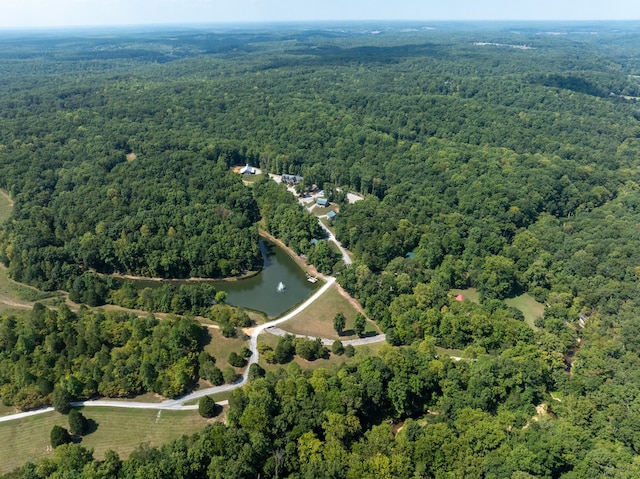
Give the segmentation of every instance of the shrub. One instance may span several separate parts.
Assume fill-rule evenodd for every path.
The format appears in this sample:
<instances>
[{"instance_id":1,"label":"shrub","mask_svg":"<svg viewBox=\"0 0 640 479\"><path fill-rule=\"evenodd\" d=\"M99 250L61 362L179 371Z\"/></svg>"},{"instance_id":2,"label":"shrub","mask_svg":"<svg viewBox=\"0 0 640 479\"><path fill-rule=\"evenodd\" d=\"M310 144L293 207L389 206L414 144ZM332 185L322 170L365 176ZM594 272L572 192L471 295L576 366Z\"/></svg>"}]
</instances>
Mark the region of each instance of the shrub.
<instances>
[{"instance_id":1,"label":"shrub","mask_svg":"<svg viewBox=\"0 0 640 479\"><path fill-rule=\"evenodd\" d=\"M229 364L232 366L240 368L246 366L247 362L245 358L235 352L231 352L229 355L228 360Z\"/></svg>"},{"instance_id":2,"label":"shrub","mask_svg":"<svg viewBox=\"0 0 640 479\"><path fill-rule=\"evenodd\" d=\"M71 437L68 431L63 427L58 425L54 425L51 431L50 436L50 442L52 447L55 448L61 445L69 443L72 441Z\"/></svg>"},{"instance_id":3,"label":"shrub","mask_svg":"<svg viewBox=\"0 0 640 479\"><path fill-rule=\"evenodd\" d=\"M56 411L62 414L66 414L70 411L72 398L71 396L64 386L60 385L55 385L53 392L52 405Z\"/></svg>"},{"instance_id":4,"label":"shrub","mask_svg":"<svg viewBox=\"0 0 640 479\"><path fill-rule=\"evenodd\" d=\"M228 366L224 368L223 372L223 376L224 382L230 384L234 382L237 378L238 374L236 372L231 366Z\"/></svg>"},{"instance_id":5,"label":"shrub","mask_svg":"<svg viewBox=\"0 0 640 479\"><path fill-rule=\"evenodd\" d=\"M81 412L76 409L72 409L68 415L69 430L72 434L81 436L87 433L88 427L88 422L85 416Z\"/></svg>"},{"instance_id":6,"label":"shrub","mask_svg":"<svg viewBox=\"0 0 640 479\"><path fill-rule=\"evenodd\" d=\"M209 396L204 396L199 400L198 407L198 411L201 416L205 418L209 418L213 417L217 415L217 406L214 400Z\"/></svg>"},{"instance_id":7,"label":"shrub","mask_svg":"<svg viewBox=\"0 0 640 479\"><path fill-rule=\"evenodd\" d=\"M259 364L255 363L254 363L250 365L248 375L249 380L252 380L263 377L265 376L266 372Z\"/></svg>"}]
</instances>

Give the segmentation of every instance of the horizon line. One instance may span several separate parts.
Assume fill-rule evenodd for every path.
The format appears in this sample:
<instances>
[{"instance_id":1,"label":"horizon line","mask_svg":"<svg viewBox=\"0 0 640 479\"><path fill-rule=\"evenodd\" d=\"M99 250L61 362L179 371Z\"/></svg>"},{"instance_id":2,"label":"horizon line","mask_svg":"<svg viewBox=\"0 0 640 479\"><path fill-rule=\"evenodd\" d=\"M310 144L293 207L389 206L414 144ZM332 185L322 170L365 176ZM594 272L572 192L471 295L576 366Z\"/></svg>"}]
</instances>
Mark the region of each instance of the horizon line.
<instances>
[{"instance_id":1,"label":"horizon line","mask_svg":"<svg viewBox=\"0 0 640 479\"><path fill-rule=\"evenodd\" d=\"M375 23L410 24L427 23L440 24L446 23L465 24L480 24L497 23L504 24L523 23L527 24L558 23L578 24L597 23L640 23L640 19L560 19L521 19L517 18L511 19L377 19L322 19L268 20L232 20L204 22L200 21L176 22L124 23L102 24L95 23L58 25L0 25L0 33L7 31L16 32L20 31L67 30L134 28L197 28L231 26L258 26L281 25L330 24L371 24Z\"/></svg>"}]
</instances>

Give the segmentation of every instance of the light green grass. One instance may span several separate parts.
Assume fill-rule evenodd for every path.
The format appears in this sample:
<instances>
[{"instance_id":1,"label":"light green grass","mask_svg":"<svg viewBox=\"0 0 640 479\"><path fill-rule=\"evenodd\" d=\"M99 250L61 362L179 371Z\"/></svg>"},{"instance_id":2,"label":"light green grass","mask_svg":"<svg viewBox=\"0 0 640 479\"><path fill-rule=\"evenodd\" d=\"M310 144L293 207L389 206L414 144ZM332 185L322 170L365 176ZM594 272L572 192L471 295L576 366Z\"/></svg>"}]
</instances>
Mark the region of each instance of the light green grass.
<instances>
[{"instance_id":1,"label":"light green grass","mask_svg":"<svg viewBox=\"0 0 640 479\"><path fill-rule=\"evenodd\" d=\"M241 348L244 346L249 346L248 340L244 337L242 331L238 330L238 338L225 338L218 329L213 329L209 328L208 330L211 337L211 342L203 349L216 358L216 366L221 369L223 369L229 365L227 361L229 354L232 352L240 353ZM235 369L240 373L243 369Z\"/></svg>"},{"instance_id":2,"label":"light green grass","mask_svg":"<svg viewBox=\"0 0 640 479\"><path fill-rule=\"evenodd\" d=\"M335 355L331 353L328 359L318 359L314 361L307 361L295 355L293 362L297 363L304 370L312 371L316 369L323 368L330 371L337 370L338 367L352 359L344 355ZM356 351L356 358L363 356L374 356L378 354L379 349L388 344L385 342L379 342L355 347ZM259 343L264 343L275 349L278 343L279 337L268 333L264 333L258 337ZM267 364L261 356L258 363L267 371L275 371L288 365L285 364ZM222 400L222 397L216 395L213 397L217 400ZM223 398L228 400L228 397Z\"/></svg>"},{"instance_id":3,"label":"light green grass","mask_svg":"<svg viewBox=\"0 0 640 479\"><path fill-rule=\"evenodd\" d=\"M476 288L468 288L466 289L454 289L450 290L450 294L454 297L460 294L462 294L464 298L470 301L475 303L480 304L480 296Z\"/></svg>"},{"instance_id":4,"label":"light green grass","mask_svg":"<svg viewBox=\"0 0 640 479\"><path fill-rule=\"evenodd\" d=\"M545 306L537 301L527 293L525 293L517 297L506 299L505 302L508 306L514 307L518 309L523 313L526 322L532 329L537 330L537 328L534 323L537 318L543 316Z\"/></svg>"},{"instance_id":5,"label":"light green grass","mask_svg":"<svg viewBox=\"0 0 640 479\"><path fill-rule=\"evenodd\" d=\"M32 287L15 282L9 278L6 268L0 266L0 304L3 305L2 310L24 310L32 308L33 302L57 296L59 296L59 293L49 292L44 292Z\"/></svg>"},{"instance_id":6,"label":"light green grass","mask_svg":"<svg viewBox=\"0 0 640 479\"><path fill-rule=\"evenodd\" d=\"M12 212L13 208L13 204L8 194L5 190L0 190L0 224L4 223L10 216Z\"/></svg>"},{"instance_id":7,"label":"light green grass","mask_svg":"<svg viewBox=\"0 0 640 479\"><path fill-rule=\"evenodd\" d=\"M444 348L440 347L435 347L436 351L439 356L443 356L446 355L452 357L463 357L463 350L459 349Z\"/></svg>"},{"instance_id":8,"label":"light green grass","mask_svg":"<svg viewBox=\"0 0 640 479\"><path fill-rule=\"evenodd\" d=\"M163 411L98 407L82 408L83 415L97 423L97 429L82 439L81 446L94 449L94 458L102 459L106 450L111 449L118 453L124 459L142 443L148 443L152 446L159 446L183 435L189 435L203 429L211 420L206 420L200 417L197 411ZM33 461L52 455L49 446L51 428L56 424L68 428L68 418L53 412L0 424L0 433L4 439L0 444L0 473L7 473L29 461ZM222 420L224 414L213 420Z\"/></svg>"},{"instance_id":9,"label":"light green grass","mask_svg":"<svg viewBox=\"0 0 640 479\"><path fill-rule=\"evenodd\" d=\"M329 218L323 217L325 218L320 218L319 220L331 233L335 235L335 231L334 229L333 222L328 219Z\"/></svg>"},{"instance_id":10,"label":"light green grass","mask_svg":"<svg viewBox=\"0 0 640 479\"><path fill-rule=\"evenodd\" d=\"M353 323L353 319L358 312L355 306L346 298L340 293L337 286L333 285L320 297L305 309L293 318L279 326L283 330L296 334L306 335L312 337L318 337L334 339L354 339L358 336L347 333L352 332ZM345 331L347 334L339 337L333 327L333 319L338 312L342 312L347 319ZM368 320L366 326L365 333L380 332L374 322Z\"/></svg>"},{"instance_id":11,"label":"light green grass","mask_svg":"<svg viewBox=\"0 0 640 479\"><path fill-rule=\"evenodd\" d=\"M242 176L242 182L248 185L251 185L259 180L263 178L264 174L246 174Z\"/></svg>"},{"instance_id":12,"label":"light green grass","mask_svg":"<svg viewBox=\"0 0 640 479\"><path fill-rule=\"evenodd\" d=\"M6 406L1 403L0 404L0 417L20 412L13 407L11 406Z\"/></svg>"},{"instance_id":13,"label":"light green grass","mask_svg":"<svg viewBox=\"0 0 640 479\"><path fill-rule=\"evenodd\" d=\"M327 215L329 211L336 211L337 213L337 206L333 204L328 205L330 206L324 207L317 206L313 209L313 213L317 216Z\"/></svg>"}]
</instances>

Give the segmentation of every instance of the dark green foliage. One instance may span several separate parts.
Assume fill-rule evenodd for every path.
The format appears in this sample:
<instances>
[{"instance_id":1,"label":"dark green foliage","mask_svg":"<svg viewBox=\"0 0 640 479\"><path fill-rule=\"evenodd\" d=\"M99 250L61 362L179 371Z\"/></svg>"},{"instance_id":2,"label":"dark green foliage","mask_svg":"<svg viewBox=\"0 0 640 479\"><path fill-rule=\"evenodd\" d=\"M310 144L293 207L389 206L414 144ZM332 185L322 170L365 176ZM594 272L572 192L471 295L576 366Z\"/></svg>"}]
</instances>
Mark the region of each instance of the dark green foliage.
<instances>
[{"instance_id":1,"label":"dark green foliage","mask_svg":"<svg viewBox=\"0 0 640 479\"><path fill-rule=\"evenodd\" d=\"M213 358L200 354L208 338L207 330L194 320L183 317L171 317L160 322L152 316L143 318L118 312L93 312L85 308L74 314L63 304L58 311L36 308L31 312L6 320L0 317L0 324L11 327L18 346L10 349L0 349L0 392L3 403L25 409L37 407L51 403L57 411L66 414L72 401L97 395L112 397L128 396L150 391L169 397L183 394L195 385L198 379L198 365L209 379L219 381ZM55 384L52 394L50 384Z\"/></svg>"},{"instance_id":2,"label":"dark green foliage","mask_svg":"<svg viewBox=\"0 0 640 479\"><path fill-rule=\"evenodd\" d=\"M284 335L286 336L279 337L277 346L274 352L274 360L276 363L283 364L290 362L293 358L295 351L295 337L292 335Z\"/></svg>"},{"instance_id":3,"label":"dark green foliage","mask_svg":"<svg viewBox=\"0 0 640 479\"><path fill-rule=\"evenodd\" d=\"M70 443L72 439L68 431L64 428L58 425L54 425L50 433L50 443L53 448L56 448L61 445Z\"/></svg>"},{"instance_id":4,"label":"dark green foliage","mask_svg":"<svg viewBox=\"0 0 640 479\"><path fill-rule=\"evenodd\" d=\"M344 347L341 341L339 340L335 340L332 345L331 350L332 353L338 355L342 355L345 351Z\"/></svg>"},{"instance_id":5,"label":"dark green foliage","mask_svg":"<svg viewBox=\"0 0 640 479\"><path fill-rule=\"evenodd\" d=\"M198 411L200 415L205 418L211 418L217 415L217 406L214 400L209 396L204 396L199 399L198 405Z\"/></svg>"},{"instance_id":6,"label":"dark green foliage","mask_svg":"<svg viewBox=\"0 0 640 479\"><path fill-rule=\"evenodd\" d=\"M226 338L231 338L236 337L237 333L236 328L229 324L224 324L221 330L221 334Z\"/></svg>"},{"instance_id":7,"label":"dark green foliage","mask_svg":"<svg viewBox=\"0 0 640 479\"><path fill-rule=\"evenodd\" d=\"M317 359L328 357L328 349L323 346L320 338L316 338L314 341L306 338L298 338L294 340L295 346L295 354L308 361L313 361Z\"/></svg>"},{"instance_id":8,"label":"dark green foliage","mask_svg":"<svg viewBox=\"0 0 640 479\"><path fill-rule=\"evenodd\" d=\"M241 355L235 352L231 352L229 355L228 359L228 363L232 366L239 368L243 367L247 364L247 360Z\"/></svg>"},{"instance_id":9,"label":"dark green foliage","mask_svg":"<svg viewBox=\"0 0 640 479\"><path fill-rule=\"evenodd\" d=\"M76 409L72 409L68 415L69 430L71 434L81 436L85 435L88 431L89 423L87 419L81 412Z\"/></svg>"},{"instance_id":10,"label":"dark green foliage","mask_svg":"<svg viewBox=\"0 0 640 479\"><path fill-rule=\"evenodd\" d=\"M255 363L254 363L250 365L249 370L248 376L249 380L254 380L258 378L265 377L266 373L266 372L259 364Z\"/></svg>"},{"instance_id":11,"label":"dark green foliage","mask_svg":"<svg viewBox=\"0 0 640 479\"><path fill-rule=\"evenodd\" d=\"M308 259L322 274L331 274L336 263L340 258L340 255L332 249L328 241L318 241L317 243L309 248L308 255Z\"/></svg>"},{"instance_id":12,"label":"dark green foliage","mask_svg":"<svg viewBox=\"0 0 640 479\"><path fill-rule=\"evenodd\" d=\"M56 411L62 414L67 414L71 409L71 403L73 398L69 392L63 384L59 384L53 388L52 405Z\"/></svg>"},{"instance_id":13,"label":"dark green foliage","mask_svg":"<svg viewBox=\"0 0 640 479\"><path fill-rule=\"evenodd\" d=\"M350 358L354 357L355 353L355 347L350 344L349 344L344 347L344 353L346 357Z\"/></svg>"},{"instance_id":14,"label":"dark green foliage","mask_svg":"<svg viewBox=\"0 0 640 479\"><path fill-rule=\"evenodd\" d=\"M265 226L268 232L280 239L297 253L305 253L311 240L322 236L322 231L315 217L303 208L296 199L284 186L265 178L256 182L252 188Z\"/></svg>"},{"instance_id":15,"label":"dark green foliage","mask_svg":"<svg viewBox=\"0 0 640 479\"><path fill-rule=\"evenodd\" d=\"M125 162L122 150L103 144L99 148L112 159L109 168L97 161L69 165L65 174L44 185L45 195L23 191L28 201L17 206L15 213L16 221L8 230L10 240L6 244L22 259L10 262L10 273L18 280L34 284L46 289L65 287L68 279L77 276L70 286L73 298L89 304L100 304L107 294L95 275L77 275L83 269L93 269L105 273L116 272L146 276L167 277L222 277L261 267L261 257L257 244L257 230L251 225L258 217L257 205L237 175L204 154L159 152L132 162ZM63 167L37 155L32 158L29 175L38 178L42 164L55 169ZM47 274L38 264L47 260L55 274ZM80 147L86 152L79 157L88 157L91 146L86 144ZM60 158L68 156L71 151L60 151ZM33 215L24 214L31 209L40 213ZM89 174L92 180L87 183L82 177ZM37 235L40 239L34 243L32 238Z\"/></svg>"},{"instance_id":16,"label":"dark green foliage","mask_svg":"<svg viewBox=\"0 0 640 479\"><path fill-rule=\"evenodd\" d=\"M235 382L238 378L238 375L234 368L230 366L226 366L222 371L222 375L224 380L224 383L231 384Z\"/></svg>"},{"instance_id":17,"label":"dark green foliage","mask_svg":"<svg viewBox=\"0 0 640 479\"><path fill-rule=\"evenodd\" d=\"M364 333L366 325L366 319L361 313L357 313L355 317L354 318L354 323L353 329L356 334L360 336L362 336Z\"/></svg>"},{"instance_id":18,"label":"dark green foliage","mask_svg":"<svg viewBox=\"0 0 640 479\"><path fill-rule=\"evenodd\" d=\"M215 367L210 373L207 378L214 386L218 386L224 384L225 380L224 379L223 372L219 368Z\"/></svg>"},{"instance_id":19,"label":"dark green foliage","mask_svg":"<svg viewBox=\"0 0 640 479\"><path fill-rule=\"evenodd\" d=\"M333 327L339 336L340 335L342 334L346 325L346 319L343 313L339 312L335 316L333 320Z\"/></svg>"},{"instance_id":20,"label":"dark green foliage","mask_svg":"<svg viewBox=\"0 0 640 479\"><path fill-rule=\"evenodd\" d=\"M333 374L321 368L304 374L295 363L257 378L231 395L227 425L220 424L157 449L142 446L123 462L109 454L101 463L73 445L62 446L38 466L23 467L22 477L335 477L472 477L527 478L638 477L640 380L639 285L640 270L640 141L638 34L632 26L595 24L598 35L576 34L587 27L550 26L464 26L371 35L355 31L266 31L261 34L192 32L126 37L127 48L105 49L101 39L74 39L74 51L60 47L72 40L47 37L47 56L38 40L0 44L0 185L15 198L13 216L0 233L0 258L13 278L49 289L68 288L73 299L95 305L105 301L152 310L193 312L190 293L166 290L156 299L153 291L111 284L98 274L116 271L170 277L231 275L260 266L256 222L325 271L340 272L339 280L399 348L381 348L378 359L359 354ZM46 404L62 391L72 398L163 389L195 380L199 369L213 382L238 378L232 366L222 372L183 336L144 319L81 311L77 316L63 307L51 314L38 307L28 316L0 319L0 393L5 403L31 408ZM337 266L326 241L310 246L323 235L315 220L284 187L263 179L246 189L228 168L249 162L269 172L303 174L302 192L316 183L341 209L332 225L339 240L354 253L354 266ZM260 353L265 362L290 362L296 350L311 359L315 342L286 337ZM527 292L546 306L534 332L502 299ZM231 336L247 321L216 305L209 315ZM477 287L483 304L452 301L450 288ZM462 349L475 361L435 358L435 346ZM365 200L348 205L347 191L361 192ZM354 357L355 347L345 346L345 356Z\"/></svg>"},{"instance_id":21,"label":"dark green foliage","mask_svg":"<svg viewBox=\"0 0 640 479\"><path fill-rule=\"evenodd\" d=\"M237 328L247 327L251 325L251 320L244 310L226 305L218 304L210 308L209 318L221 325L221 333L224 337L229 338L236 337L237 333Z\"/></svg>"}]
</instances>

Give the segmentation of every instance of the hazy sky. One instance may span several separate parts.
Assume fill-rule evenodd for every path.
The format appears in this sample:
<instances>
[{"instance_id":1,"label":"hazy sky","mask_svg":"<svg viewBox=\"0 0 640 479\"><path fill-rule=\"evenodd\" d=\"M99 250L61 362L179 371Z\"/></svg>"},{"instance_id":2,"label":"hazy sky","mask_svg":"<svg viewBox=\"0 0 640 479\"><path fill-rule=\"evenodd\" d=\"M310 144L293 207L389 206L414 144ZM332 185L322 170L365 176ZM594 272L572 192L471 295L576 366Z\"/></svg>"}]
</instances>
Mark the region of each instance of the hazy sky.
<instances>
[{"instance_id":1,"label":"hazy sky","mask_svg":"<svg viewBox=\"0 0 640 479\"><path fill-rule=\"evenodd\" d=\"M0 0L0 27L63 26L186 23L259 22L309 20L471 20L640 20L640 1L636 0L397 0Z\"/></svg>"}]
</instances>

